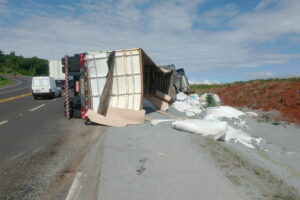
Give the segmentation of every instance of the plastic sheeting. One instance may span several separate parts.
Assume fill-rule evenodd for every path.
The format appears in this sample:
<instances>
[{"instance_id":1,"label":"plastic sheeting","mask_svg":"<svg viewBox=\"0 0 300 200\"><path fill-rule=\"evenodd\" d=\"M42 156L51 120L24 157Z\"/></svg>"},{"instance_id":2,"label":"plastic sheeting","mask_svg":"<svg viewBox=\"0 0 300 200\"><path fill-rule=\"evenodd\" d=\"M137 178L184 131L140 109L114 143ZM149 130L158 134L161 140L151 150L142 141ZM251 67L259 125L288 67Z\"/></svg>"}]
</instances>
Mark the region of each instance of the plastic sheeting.
<instances>
[{"instance_id":1,"label":"plastic sheeting","mask_svg":"<svg viewBox=\"0 0 300 200\"><path fill-rule=\"evenodd\" d=\"M254 138L252 137L247 133L239 129L237 129L227 124L229 123L222 121L221 121L217 119L187 119L185 120L178 120L173 122L172 124L172 128L182 131L183 131L208 137L213 137L213 139L218 140L223 140L227 142L229 142L240 143L249 148L253 148L253 149L258 146L263 141L262 138Z\"/></svg>"}]
</instances>

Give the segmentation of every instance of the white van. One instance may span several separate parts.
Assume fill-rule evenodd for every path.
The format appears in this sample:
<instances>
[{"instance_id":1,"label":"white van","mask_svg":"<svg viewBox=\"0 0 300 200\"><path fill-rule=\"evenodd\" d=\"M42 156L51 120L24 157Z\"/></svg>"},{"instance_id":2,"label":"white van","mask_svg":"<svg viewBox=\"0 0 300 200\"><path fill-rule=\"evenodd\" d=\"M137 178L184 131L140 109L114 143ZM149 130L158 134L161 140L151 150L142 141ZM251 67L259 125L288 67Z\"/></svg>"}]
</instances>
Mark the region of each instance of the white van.
<instances>
[{"instance_id":1,"label":"white van","mask_svg":"<svg viewBox=\"0 0 300 200\"><path fill-rule=\"evenodd\" d=\"M32 94L34 97L34 99L38 99L38 97L48 97L52 98L57 97L61 97L61 88L57 87L56 83L54 79L55 78L47 77L33 77L32 80Z\"/></svg>"}]
</instances>

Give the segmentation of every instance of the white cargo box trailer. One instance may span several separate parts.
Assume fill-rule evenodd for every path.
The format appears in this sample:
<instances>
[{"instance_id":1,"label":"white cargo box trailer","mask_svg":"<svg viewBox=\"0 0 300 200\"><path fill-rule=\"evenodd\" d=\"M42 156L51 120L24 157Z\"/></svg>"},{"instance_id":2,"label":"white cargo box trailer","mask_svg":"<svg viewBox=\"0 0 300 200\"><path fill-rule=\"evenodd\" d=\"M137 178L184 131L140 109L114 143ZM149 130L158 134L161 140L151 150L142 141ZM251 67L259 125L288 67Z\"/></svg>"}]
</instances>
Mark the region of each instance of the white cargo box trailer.
<instances>
[{"instance_id":1,"label":"white cargo box trailer","mask_svg":"<svg viewBox=\"0 0 300 200\"><path fill-rule=\"evenodd\" d=\"M56 82L58 86L62 87L64 85L65 75L62 71L62 65L61 60L49 60L49 76L55 79Z\"/></svg>"},{"instance_id":2,"label":"white cargo box trailer","mask_svg":"<svg viewBox=\"0 0 300 200\"><path fill-rule=\"evenodd\" d=\"M89 87L88 100L89 108L95 112L101 113L105 113L107 107L134 110L141 110L143 106L143 98L154 99L150 96L155 96L157 91L170 95L172 91L172 71L170 70L159 68L141 48L137 48L135 49L115 50L112 66L108 67L108 61L112 51L92 52L85 54L85 66L87 69L88 83ZM106 106L100 103L104 97L109 99ZM111 90L104 91L105 86L107 87L111 86ZM104 106L104 112L102 112L103 108L99 108L100 104ZM113 73L109 79L109 72Z\"/></svg>"}]
</instances>

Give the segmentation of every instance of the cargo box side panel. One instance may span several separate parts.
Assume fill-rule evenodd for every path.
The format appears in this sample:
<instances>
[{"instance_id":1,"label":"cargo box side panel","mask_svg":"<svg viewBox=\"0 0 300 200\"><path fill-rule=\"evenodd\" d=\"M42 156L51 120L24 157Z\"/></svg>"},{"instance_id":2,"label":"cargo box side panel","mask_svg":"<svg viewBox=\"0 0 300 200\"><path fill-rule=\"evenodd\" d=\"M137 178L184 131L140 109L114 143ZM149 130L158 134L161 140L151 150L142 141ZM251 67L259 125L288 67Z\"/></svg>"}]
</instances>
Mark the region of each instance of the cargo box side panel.
<instances>
[{"instance_id":1,"label":"cargo box side panel","mask_svg":"<svg viewBox=\"0 0 300 200\"><path fill-rule=\"evenodd\" d=\"M56 80L63 80L65 79L65 75L66 74L62 73L62 65L60 60L49 60L49 76L55 79Z\"/></svg>"},{"instance_id":2,"label":"cargo box side panel","mask_svg":"<svg viewBox=\"0 0 300 200\"><path fill-rule=\"evenodd\" d=\"M106 81L106 77L108 72L107 59L109 55L109 53L105 52L94 52L86 54L85 59L86 65L88 72L90 89L91 109L95 112L97 112L101 97L103 89L105 85Z\"/></svg>"},{"instance_id":3,"label":"cargo box side panel","mask_svg":"<svg viewBox=\"0 0 300 200\"><path fill-rule=\"evenodd\" d=\"M116 108L129 109L136 110L140 110L141 106L142 86L142 77L140 57L140 53L139 49L129 49L131 50L116 51L115 60L113 82L111 102L110 100L110 106Z\"/></svg>"}]
</instances>

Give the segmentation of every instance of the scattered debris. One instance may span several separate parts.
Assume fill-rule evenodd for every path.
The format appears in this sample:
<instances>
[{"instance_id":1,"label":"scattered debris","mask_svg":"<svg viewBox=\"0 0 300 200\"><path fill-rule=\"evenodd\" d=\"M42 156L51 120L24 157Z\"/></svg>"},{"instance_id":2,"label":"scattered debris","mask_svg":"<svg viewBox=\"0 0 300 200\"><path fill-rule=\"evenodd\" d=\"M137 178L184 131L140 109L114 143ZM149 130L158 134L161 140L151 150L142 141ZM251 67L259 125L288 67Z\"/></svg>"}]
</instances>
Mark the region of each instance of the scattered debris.
<instances>
[{"instance_id":1,"label":"scattered debris","mask_svg":"<svg viewBox=\"0 0 300 200\"><path fill-rule=\"evenodd\" d=\"M258 114L254 112L252 112L248 111L250 112L245 112L245 114L253 118L257 118L258 116Z\"/></svg>"},{"instance_id":2,"label":"scattered debris","mask_svg":"<svg viewBox=\"0 0 300 200\"><path fill-rule=\"evenodd\" d=\"M137 173L137 175L141 175L146 169L144 166L146 162L148 159L149 158L145 158L138 161L140 162L138 168L136 169Z\"/></svg>"}]
</instances>

